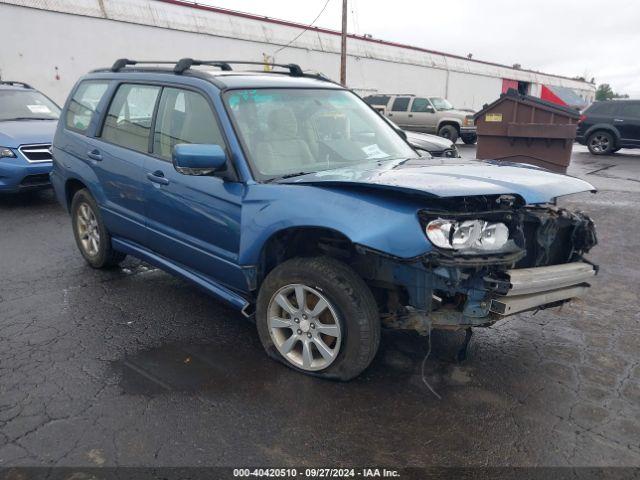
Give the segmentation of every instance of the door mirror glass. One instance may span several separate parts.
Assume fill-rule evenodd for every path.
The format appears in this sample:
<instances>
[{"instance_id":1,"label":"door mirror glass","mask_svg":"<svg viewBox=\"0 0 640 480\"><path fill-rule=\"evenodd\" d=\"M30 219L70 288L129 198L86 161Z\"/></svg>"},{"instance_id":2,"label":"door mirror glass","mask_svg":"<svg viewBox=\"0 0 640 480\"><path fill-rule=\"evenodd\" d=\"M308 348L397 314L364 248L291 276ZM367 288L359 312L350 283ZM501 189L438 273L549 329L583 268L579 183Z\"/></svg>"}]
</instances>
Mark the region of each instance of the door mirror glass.
<instances>
[{"instance_id":1,"label":"door mirror glass","mask_svg":"<svg viewBox=\"0 0 640 480\"><path fill-rule=\"evenodd\" d=\"M174 146L172 158L174 167L179 173L187 175L209 175L224 168L226 161L226 154L221 146L213 144L179 144Z\"/></svg>"}]
</instances>

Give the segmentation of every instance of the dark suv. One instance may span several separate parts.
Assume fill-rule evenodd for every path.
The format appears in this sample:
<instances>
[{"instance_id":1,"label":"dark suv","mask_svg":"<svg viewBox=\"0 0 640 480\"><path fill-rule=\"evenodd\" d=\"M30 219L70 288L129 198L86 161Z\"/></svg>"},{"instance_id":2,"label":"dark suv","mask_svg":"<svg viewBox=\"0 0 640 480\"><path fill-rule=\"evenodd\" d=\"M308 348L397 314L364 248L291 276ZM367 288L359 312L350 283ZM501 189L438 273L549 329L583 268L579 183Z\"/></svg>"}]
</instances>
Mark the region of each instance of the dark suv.
<instances>
[{"instance_id":1,"label":"dark suv","mask_svg":"<svg viewBox=\"0 0 640 480\"><path fill-rule=\"evenodd\" d=\"M413 329L427 335L432 328L463 329L488 325L515 313L557 306L586 293L596 268L582 257L596 244L594 224L585 214L560 208L555 204L557 197L594 189L582 180L520 165L421 157L396 130L354 93L323 78L305 75L298 65L286 65L285 72L234 72L228 62L182 60L172 68L142 67L127 59L81 78L68 98L53 144L54 165L51 179L60 202L70 211L76 243L87 262L94 268L114 266L130 254L183 278L254 319L261 340L268 354L300 372L344 380L357 376L372 360L379 345L381 328Z\"/></svg>"},{"instance_id":2,"label":"dark suv","mask_svg":"<svg viewBox=\"0 0 640 480\"><path fill-rule=\"evenodd\" d=\"M594 103L584 111L579 121L576 141L587 146L590 152L595 155L602 155L611 154L623 148L640 148L640 100L613 100Z\"/></svg>"}]
</instances>

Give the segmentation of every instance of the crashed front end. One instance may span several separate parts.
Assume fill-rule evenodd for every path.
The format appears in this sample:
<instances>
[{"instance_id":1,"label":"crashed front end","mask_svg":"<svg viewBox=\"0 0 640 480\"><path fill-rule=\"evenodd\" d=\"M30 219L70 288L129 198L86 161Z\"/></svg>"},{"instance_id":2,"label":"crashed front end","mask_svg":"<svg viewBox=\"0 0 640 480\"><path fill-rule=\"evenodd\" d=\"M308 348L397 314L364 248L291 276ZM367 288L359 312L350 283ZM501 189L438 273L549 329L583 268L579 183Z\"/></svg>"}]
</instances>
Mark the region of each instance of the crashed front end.
<instances>
[{"instance_id":1,"label":"crashed front end","mask_svg":"<svg viewBox=\"0 0 640 480\"><path fill-rule=\"evenodd\" d=\"M386 290L383 321L386 326L393 328L414 329L426 333L432 328L457 329L489 325L512 314L558 306L587 292L590 280L597 272L597 267L583 257L597 242L594 223L587 215L552 205L526 205L520 197L511 195L442 199L436 206L419 211L419 219L424 231L434 247L428 254L406 261L362 248L363 261L358 270L371 282Z\"/></svg>"}]
</instances>

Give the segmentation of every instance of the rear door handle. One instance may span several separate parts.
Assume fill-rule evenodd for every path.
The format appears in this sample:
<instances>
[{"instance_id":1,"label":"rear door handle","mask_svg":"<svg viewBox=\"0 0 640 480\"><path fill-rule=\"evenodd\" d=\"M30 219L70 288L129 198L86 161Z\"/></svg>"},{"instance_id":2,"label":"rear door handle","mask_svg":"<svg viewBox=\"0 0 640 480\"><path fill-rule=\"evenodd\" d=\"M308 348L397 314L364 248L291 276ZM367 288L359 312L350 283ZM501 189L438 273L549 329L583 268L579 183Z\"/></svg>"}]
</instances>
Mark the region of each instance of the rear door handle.
<instances>
[{"instance_id":1,"label":"rear door handle","mask_svg":"<svg viewBox=\"0 0 640 480\"><path fill-rule=\"evenodd\" d=\"M408 117L411 118L414 116L412 114L408 114Z\"/></svg>"},{"instance_id":2,"label":"rear door handle","mask_svg":"<svg viewBox=\"0 0 640 480\"><path fill-rule=\"evenodd\" d=\"M152 182L162 185L167 185L169 184L169 180L165 177L163 172L159 170L156 171L151 173L147 173L147 179L151 181Z\"/></svg>"},{"instance_id":3,"label":"rear door handle","mask_svg":"<svg viewBox=\"0 0 640 480\"><path fill-rule=\"evenodd\" d=\"M91 159L96 161L100 161L103 159L101 154L99 150L95 149L94 149L87 152L87 156Z\"/></svg>"}]
</instances>

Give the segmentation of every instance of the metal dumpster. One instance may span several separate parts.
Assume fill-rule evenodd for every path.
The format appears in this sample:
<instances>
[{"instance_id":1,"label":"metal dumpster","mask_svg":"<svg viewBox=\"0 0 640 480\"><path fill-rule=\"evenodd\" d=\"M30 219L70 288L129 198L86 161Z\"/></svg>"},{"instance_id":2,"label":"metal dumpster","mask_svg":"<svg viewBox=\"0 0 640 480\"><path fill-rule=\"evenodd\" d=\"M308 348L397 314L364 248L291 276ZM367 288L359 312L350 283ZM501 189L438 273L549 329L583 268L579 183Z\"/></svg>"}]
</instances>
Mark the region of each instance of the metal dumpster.
<instances>
[{"instance_id":1,"label":"metal dumpster","mask_svg":"<svg viewBox=\"0 0 640 480\"><path fill-rule=\"evenodd\" d=\"M475 114L478 138L477 151L477 158L533 164L555 172L564 173L569 165L580 112L532 96L519 94L516 90L510 89L497 100Z\"/></svg>"}]
</instances>

